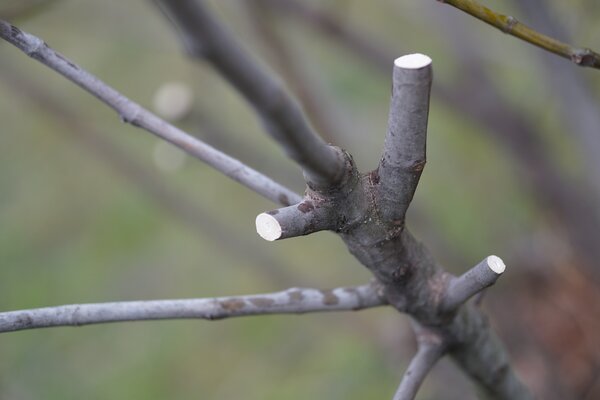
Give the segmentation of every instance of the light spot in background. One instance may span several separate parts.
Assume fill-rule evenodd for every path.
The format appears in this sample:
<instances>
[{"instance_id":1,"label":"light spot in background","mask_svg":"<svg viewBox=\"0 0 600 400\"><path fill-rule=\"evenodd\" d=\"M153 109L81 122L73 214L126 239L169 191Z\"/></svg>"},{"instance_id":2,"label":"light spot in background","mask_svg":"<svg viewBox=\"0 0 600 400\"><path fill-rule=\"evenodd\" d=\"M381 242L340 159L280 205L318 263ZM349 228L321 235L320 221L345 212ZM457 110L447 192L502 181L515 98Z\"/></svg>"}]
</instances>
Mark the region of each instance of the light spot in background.
<instances>
[{"instance_id":1,"label":"light spot in background","mask_svg":"<svg viewBox=\"0 0 600 400\"><path fill-rule=\"evenodd\" d=\"M193 102L193 94L188 85L180 82L168 82L159 87L154 96L153 101L154 109L159 115L168 120L175 121L184 118L191 110Z\"/></svg>"},{"instance_id":2,"label":"light spot in background","mask_svg":"<svg viewBox=\"0 0 600 400\"><path fill-rule=\"evenodd\" d=\"M167 142L161 141L157 141L154 147L153 156L154 162L158 169L164 172L175 172L181 169L185 163L186 155L182 150Z\"/></svg>"}]
</instances>

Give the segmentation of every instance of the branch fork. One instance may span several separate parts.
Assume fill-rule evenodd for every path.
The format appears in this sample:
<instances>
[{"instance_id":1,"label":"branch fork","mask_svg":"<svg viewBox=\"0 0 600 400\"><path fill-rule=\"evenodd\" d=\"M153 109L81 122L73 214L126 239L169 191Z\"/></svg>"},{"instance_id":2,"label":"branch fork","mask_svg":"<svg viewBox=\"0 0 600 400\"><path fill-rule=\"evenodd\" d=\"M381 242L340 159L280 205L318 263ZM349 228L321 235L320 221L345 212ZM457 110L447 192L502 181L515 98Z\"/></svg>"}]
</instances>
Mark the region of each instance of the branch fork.
<instances>
[{"instance_id":1,"label":"branch fork","mask_svg":"<svg viewBox=\"0 0 600 400\"><path fill-rule=\"evenodd\" d=\"M529 400L530 395L511 369L505 350L488 326L483 314L465 301L494 282L504 270L504 264L492 255L459 278L451 278L405 227L405 214L415 192L425 161L426 134L432 71L430 58L419 53L398 58L394 64L393 85L388 128L381 161L376 171L360 174L350 158L338 149L325 143L304 119L301 109L273 79L260 68L217 21L201 1L159 0L185 37L188 44L197 43L203 54L254 106L258 115L265 119L271 135L302 168L309 187L303 199L234 159L197 140L145 110L59 54L8 24L0 21L0 36L89 91L124 116L126 121L143 128L175 144L268 198L285 203L287 207L257 216L257 231L269 241L329 229L338 233L354 256L374 274L377 284L363 291L359 289L292 293L285 292L255 297L166 301L78 305L0 314L0 324L5 323L5 331L40 327L144 319L179 318L214 318L267 313L339 310L388 303L400 311L408 313L416 322L418 339L421 327L430 333L426 338L439 337L439 341L419 339L419 349L399 389L396 399L412 399L425 375L446 350L494 399ZM299 309L294 302L303 298L310 303ZM347 295L353 300L346 302L341 300ZM271 102L273 97L278 98L275 107Z\"/></svg>"}]
</instances>

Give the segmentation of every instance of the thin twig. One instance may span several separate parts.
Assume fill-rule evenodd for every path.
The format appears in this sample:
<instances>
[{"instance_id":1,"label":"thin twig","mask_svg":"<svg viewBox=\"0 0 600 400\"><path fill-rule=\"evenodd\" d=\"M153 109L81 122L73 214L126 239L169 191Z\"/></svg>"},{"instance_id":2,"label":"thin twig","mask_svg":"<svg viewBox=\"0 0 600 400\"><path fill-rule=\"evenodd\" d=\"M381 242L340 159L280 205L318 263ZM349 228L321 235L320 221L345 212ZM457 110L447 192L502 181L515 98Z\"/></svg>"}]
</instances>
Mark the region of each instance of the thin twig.
<instances>
[{"instance_id":1,"label":"thin twig","mask_svg":"<svg viewBox=\"0 0 600 400\"><path fill-rule=\"evenodd\" d=\"M17 47L28 55L44 64L80 86L98 98L119 113L123 121L144 129L179 147L191 155L205 162L212 167L270 200L285 205L290 205L300 200L297 194L270 179L266 176L188 134L158 117L123 95L48 46L39 38L23 31L8 23L0 20L0 37Z\"/></svg>"},{"instance_id":2,"label":"thin twig","mask_svg":"<svg viewBox=\"0 0 600 400\"><path fill-rule=\"evenodd\" d=\"M581 48L570 45L540 33L523 24L513 17L504 15L496 12L484 6L473 0L438 0L439 2L451 5L460 10L497 28L503 32L518 38L536 46L565 58L569 59L577 65L590 67L600 69L600 54L588 48Z\"/></svg>"},{"instance_id":3,"label":"thin twig","mask_svg":"<svg viewBox=\"0 0 600 400\"><path fill-rule=\"evenodd\" d=\"M245 316L273 314L298 314L320 312L360 310L385 305L385 301L378 294L374 283L360 286L323 290L308 288L292 288L279 292L253 295L212 298L168 300L134 301L65 305L61 306L6 312L0 313L0 332L5 332L61 326L78 326L114 322L171 319L200 319L213 320Z\"/></svg>"},{"instance_id":4,"label":"thin twig","mask_svg":"<svg viewBox=\"0 0 600 400\"><path fill-rule=\"evenodd\" d=\"M343 178L345 170L345 159L339 150L326 144L311 127L298 104L288 94L281 83L268 74L236 41L231 33L223 26L202 1L172 0L156 0L160 7L178 29L189 52L193 55L207 60L247 98L262 119L268 132L283 148L287 154L303 168L308 183L315 186L324 187L336 184Z\"/></svg>"},{"instance_id":5,"label":"thin twig","mask_svg":"<svg viewBox=\"0 0 600 400\"><path fill-rule=\"evenodd\" d=\"M110 137L87 123L81 115L77 114L67 102L61 101L60 97L48 91L33 78L26 79L7 63L0 61L0 78L11 90L9 96L20 97L58 121L61 128L56 130L74 143L82 146L87 152L101 161L103 165L113 170L116 176L127 179L128 185L140 191L149 200L165 211L168 216L225 251L232 252L239 258L256 266L270 282L280 286L285 286L293 284L312 285L299 273L283 267L281 260L260 248L246 235L240 233L232 227L222 223L221 217L211 209L190 198L189 194L181 191L170 182L156 175L142 163L137 161L135 157L111 141ZM231 242L236 244L232 249Z\"/></svg>"},{"instance_id":6,"label":"thin twig","mask_svg":"<svg viewBox=\"0 0 600 400\"><path fill-rule=\"evenodd\" d=\"M392 400L414 400L419 389L429 372L441 357L445 354L446 348L445 344L439 335L424 328L413 322L418 342L418 350L412 359L402 378L401 382Z\"/></svg>"}]
</instances>

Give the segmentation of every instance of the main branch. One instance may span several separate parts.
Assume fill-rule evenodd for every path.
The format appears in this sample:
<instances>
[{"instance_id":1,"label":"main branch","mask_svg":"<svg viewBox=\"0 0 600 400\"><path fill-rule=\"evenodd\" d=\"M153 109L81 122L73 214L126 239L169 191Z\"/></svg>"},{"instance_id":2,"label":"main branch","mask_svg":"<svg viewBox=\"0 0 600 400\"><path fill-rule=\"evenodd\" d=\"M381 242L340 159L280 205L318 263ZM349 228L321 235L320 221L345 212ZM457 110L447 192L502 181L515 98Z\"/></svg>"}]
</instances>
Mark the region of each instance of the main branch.
<instances>
[{"instance_id":1,"label":"main branch","mask_svg":"<svg viewBox=\"0 0 600 400\"><path fill-rule=\"evenodd\" d=\"M123 121L144 129L173 144L231 178L274 202L286 205L293 204L301 200L298 195L257 171L245 165L238 160L214 148L161 119L138 104L129 99L99 79L51 48L42 39L22 31L9 23L0 20L0 37L17 47L28 55L49 67L89 92L119 113Z\"/></svg>"},{"instance_id":2,"label":"main branch","mask_svg":"<svg viewBox=\"0 0 600 400\"><path fill-rule=\"evenodd\" d=\"M588 48L579 48L542 34L523 24L513 17L504 15L496 12L484 6L473 0L438 0L439 2L451 5L460 10L497 28L503 32L516 37L536 46L565 58L569 59L577 65L590 67L600 69L600 54Z\"/></svg>"},{"instance_id":3,"label":"main branch","mask_svg":"<svg viewBox=\"0 0 600 400\"><path fill-rule=\"evenodd\" d=\"M172 319L200 319L213 320L244 316L274 314L298 314L318 312L345 311L360 310L385 305L385 300L378 295L375 283L359 286L323 290L308 288L294 288L274 293L229 297L191 299L138 301L86 304L76 304L0 313L0 333L30 329L64 326L76 326L115 322Z\"/></svg>"},{"instance_id":4,"label":"main branch","mask_svg":"<svg viewBox=\"0 0 600 400\"><path fill-rule=\"evenodd\" d=\"M189 52L194 55L206 59L243 94L261 117L267 130L278 142L290 157L302 167L309 184L320 187L336 184L343 176L345 163L341 154L336 148L327 145L314 131L304 116L300 107L288 94L281 83L269 75L236 41L228 30L219 22L202 1L176 0L156 0L178 29Z\"/></svg>"}]
</instances>

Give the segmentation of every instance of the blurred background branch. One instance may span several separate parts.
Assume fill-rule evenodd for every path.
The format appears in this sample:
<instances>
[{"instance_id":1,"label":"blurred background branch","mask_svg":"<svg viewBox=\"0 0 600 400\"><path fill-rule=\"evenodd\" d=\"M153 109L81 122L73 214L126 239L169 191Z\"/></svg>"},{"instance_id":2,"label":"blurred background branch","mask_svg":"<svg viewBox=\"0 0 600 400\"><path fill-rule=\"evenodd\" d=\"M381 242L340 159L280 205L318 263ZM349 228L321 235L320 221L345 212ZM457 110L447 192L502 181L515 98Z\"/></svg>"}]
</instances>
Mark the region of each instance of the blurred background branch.
<instances>
[{"instance_id":1,"label":"blurred background branch","mask_svg":"<svg viewBox=\"0 0 600 400\"><path fill-rule=\"evenodd\" d=\"M578 65L600 69L600 55L589 48L578 48L542 34L534 30L523 24L513 17L500 14L488 8L473 0L438 0L442 3L449 4L462 11L495 27L505 33L516 37L529 43L560 56L568 59ZM544 13L544 5L539 9Z\"/></svg>"}]
</instances>

